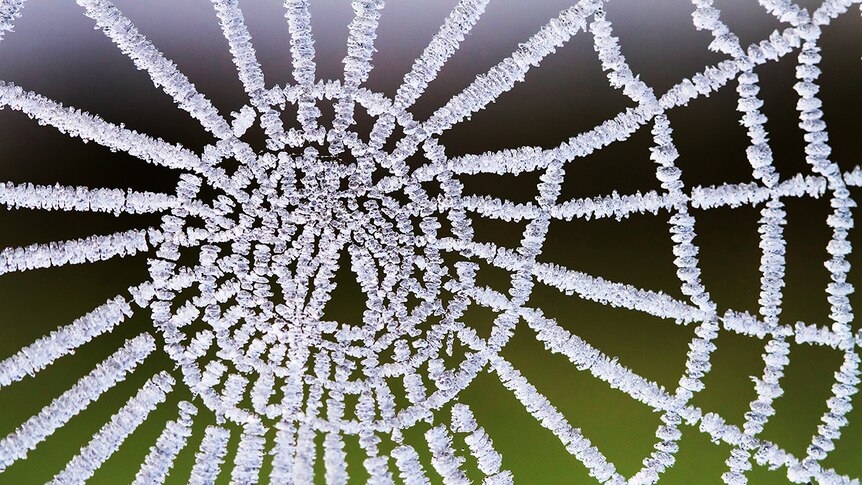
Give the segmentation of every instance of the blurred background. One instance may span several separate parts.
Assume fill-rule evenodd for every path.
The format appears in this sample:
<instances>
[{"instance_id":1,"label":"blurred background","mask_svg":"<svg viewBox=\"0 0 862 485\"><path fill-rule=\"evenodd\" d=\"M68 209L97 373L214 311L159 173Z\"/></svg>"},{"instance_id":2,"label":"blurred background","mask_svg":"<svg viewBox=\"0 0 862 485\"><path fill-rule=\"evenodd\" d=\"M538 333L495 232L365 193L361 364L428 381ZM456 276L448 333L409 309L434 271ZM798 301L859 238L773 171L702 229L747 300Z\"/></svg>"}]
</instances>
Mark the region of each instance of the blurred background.
<instances>
[{"instance_id":1,"label":"blurred background","mask_svg":"<svg viewBox=\"0 0 862 485\"><path fill-rule=\"evenodd\" d=\"M199 151L213 140L124 56L72 0L28 1L13 31L0 44L0 79L147 134ZM450 156L529 145L551 147L616 115L634 103L608 85L588 33L579 33L511 91L440 138ZM660 415L575 368L562 356L550 354L523 323L502 354L627 476L637 471L653 446ZM68 137L8 109L0 111L0 180L173 192L179 173ZM146 278L146 255L101 263L4 275L0 280L0 360ZM540 259L615 281L683 298L675 273L667 212L626 218L553 222ZM694 328L636 312L602 306L538 285L530 302L569 330L638 373L670 389L676 389ZM116 0L116 5L227 116L247 103L212 5L207 0ZM611 0L605 10L632 70L659 93L724 58L707 50L712 36L691 26L692 5L676 0ZM585 470L523 407L492 373L482 372L459 399L471 406L519 484L592 483ZM669 112L686 187L753 181L744 150L749 142L736 110L735 81L717 92ZM412 110L420 121L511 52L572 0L492 0L480 21ZM720 308L757 313L759 287L758 206L694 211L704 284ZM856 7L824 29L821 94L834 160L846 171L862 162L859 115L862 104L862 17ZM782 321L828 324L826 246L831 234L825 222L831 208L827 199L786 199L787 274ZM802 457L823 415L842 356L829 348L793 344L776 412L761 436ZM141 313L38 374L0 390L0 436L6 436L118 348L124 340L152 328L146 312ZM391 96L457 0L390 0L382 13L368 88ZM0 476L0 483L27 484L49 481L152 373L173 367L166 357L154 353L129 377ZM648 151L652 143L649 124L628 139L568 165L563 192L569 198L660 189ZM763 374L763 341L721 331L712 360L713 368L693 403L740 427L755 393L751 377ZM0 248L63 240L158 224L159 217L0 209ZM809 172L796 107L794 56L756 68L776 165L783 178ZM288 28L278 1L240 0L268 85L292 83ZM341 78L352 9L348 0L314 0L311 7L319 79ZM176 401L192 397L181 384L98 472L91 483L129 483L167 420L176 418ZM713 443L695 428L684 426L676 465L663 477L666 483L718 483L731 447ZM715 0L724 21L747 46L783 26L753 0ZM836 450L822 463L844 474L862 477L862 399L859 394ZM535 197L538 174L464 177L465 191L523 201ZM203 409L168 481L185 483L206 425L215 421ZM477 239L516 246L524 224L475 219ZM355 484L367 479L357 439L346 438L350 473ZM752 483L786 483L785 473L756 466L748 475ZM430 472L430 457L422 438L426 424L406 434ZM476 312L470 325L490 327L492 316ZM469 455L465 467L472 478L481 477ZM857 288L862 282L856 269L849 276ZM862 265L859 253L849 256L854 268ZM820 2L804 0L798 4L814 9ZM227 482L230 467L225 465L219 481ZM492 268L479 278L498 278ZM360 311L363 301L344 302ZM857 308L862 304L858 293L851 297Z\"/></svg>"}]
</instances>

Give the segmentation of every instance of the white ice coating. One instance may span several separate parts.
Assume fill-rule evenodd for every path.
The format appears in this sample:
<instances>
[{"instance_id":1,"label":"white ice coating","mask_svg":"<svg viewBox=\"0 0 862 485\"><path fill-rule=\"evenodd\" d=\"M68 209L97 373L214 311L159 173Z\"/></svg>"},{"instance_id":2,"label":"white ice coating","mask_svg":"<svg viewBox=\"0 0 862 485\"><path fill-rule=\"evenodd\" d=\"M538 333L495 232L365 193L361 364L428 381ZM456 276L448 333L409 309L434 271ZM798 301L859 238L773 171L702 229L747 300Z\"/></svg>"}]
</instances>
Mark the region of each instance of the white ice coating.
<instances>
[{"instance_id":1,"label":"white ice coating","mask_svg":"<svg viewBox=\"0 0 862 485\"><path fill-rule=\"evenodd\" d=\"M140 467L134 483L163 483L190 437L197 412L215 416L199 444L188 482L207 485L228 472L233 483L349 483L354 476L347 463L361 463L371 483L469 483L466 467L476 465L484 484L512 484L515 478L492 436L460 395L480 372L488 372L600 483L656 483L675 462L687 428L728 446L723 482L742 485L756 465L782 470L792 483L860 483L825 464L845 428L859 384L862 332L854 328L849 277L855 188L862 187L862 169L834 158L820 96L821 37L832 21L860 4L860 0L827 0L811 12L787 0L758 0L759 6L782 25L764 39L745 47L711 0L691 0L692 27L711 35L709 48L724 59L658 94L629 66L602 0L580 0L548 21L511 53L421 121L410 111L494 1L459 0L390 98L364 87L378 57L377 26L387 15L383 0L353 0L342 80L318 80L310 0L284 0L284 24L289 36L293 83L268 85L238 0L213 0L207 15L219 23L248 101L227 118L117 7L105 0L77 0L84 13L130 61L214 137L200 152L137 132L0 80L0 105L69 136L181 172L175 193L10 182L0 183L0 205L7 209L159 215L154 227L0 250L0 274L83 264L146 253L149 279L0 362L0 387L4 392L133 317L148 318L153 332L132 339L0 442L0 472L9 468L119 382L158 347L173 367L152 377L55 478L54 483L80 483L90 478L177 384L193 395L178 405L179 416L158 425L161 432ZM593 128L549 148L527 146L452 157L439 136L497 100L574 36L590 36L609 85L628 99L629 107ZM523 332L571 363L573 372L585 372L654 411L660 419L653 448L633 475L625 478L609 458L501 353L515 332ZM639 218L667 220L682 299L539 259L552 221ZM595 348L532 304L536 283L580 299L667 319L692 331L684 368L675 389L665 389ZM735 90L739 121L746 131L750 182L687 187L668 112L720 90ZM755 207L759 212L760 288L755 312L718 307L701 278L698 214L716 208ZM792 199L826 199L829 203L827 256L829 323L790 322L782 314L787 253L785 203ZM818 346L842 356L823 415L802 457L760 437L784 392L781 380L799 345ZM649 153L660 189L568 199L561 196L569 165L644 128L653 136ZM718 335L730 332L763 342L763 374L753 378L755 395L740 427L692 402L705 387ZM796 63L796 100L808 171L784 174L776 164L757 68L780 59ZM516 175L529 172L539 176L532 201L469 193L463 176L474 174ZM518 247L477 240L472 225L477 218L521 224ZM366 303L361 313L337 322L330 314L344 303L335 295L347 274ZM14 35L14 21L27 11L22 0L0 0L0 41ZM467 321L471 305L487 308L496 314L489 333L481 335ZM502 291L476 283L485 265L507 273ZM359 106L375 119L367 137L355 129L354 113ZM257 125L266 136L266 149L258 151L242 138ZM426 422L425 442L410 442L403 432ZM287 105L295 106L298 128L285 128ZM322 126L321 106L334 109L332 126ZM361 457L348 457L349 443L358 442ZM269 455L272 472L260 476ZM427 450L432 468L419 460Z\"/></svg>"},{"instance_id":2,"label":"white ice coating","mask_svg":"<svg viewBox=\"0 0 862 485\"><path fill-rule=\"evenodd\" d=\"M0 471L4 470L17 460L26 458L27 453L99 398L105 392L122 380L155 349L155 340L148 334L144 334L127 341L125 345L100 364L91 372L82 378L71 388L62 394L24 423L15 431L0 441Z\"/></svg>"},{"instance_id":3,"label":"white ice coating","mask_svg":"<svg viewBox=\"0 0 862 485\"><path fill-rule=\"evenodd\" d=\"M188 484L195 485L202 485L214 483L219 474L223 462L227 453L227 444L230 437L230 431L226 429L216 426L209 426L206 430L205 434L201 442L199 450L195 456L195 463L192 469Z\"/></svg>"},{"instance_id":4,"label":"white ice coating","mask_svg":"<svg viewBox=\"0 0 862 485\"><path fill-rule=\"evenodd\" d=\"M2 40L4 35L9 31L13 31L13 23L21 14L21 10L24 4L24 0L8 0L0 3L0 40Z\"/></svg>"},{"instance_id":5,"label":"white ice coating","mask_svg":"<svg viewBox=\"0 0 862 485\"><path fill-rule=\"evenodd\" d=\"M8 248L0 251L0 275L12 272L77 264L92 263L116 257L131 256L148 249L145 230L131 230L124 232L101 236L92 236L75 240L53 242L45 244L36 244L24 247Z\"/></svg>"},{"instance_id":6,"label":"white ice coating","mask_svg":"<svg viewBox=\"0 0 862 485\"><path fill-rule=\"evenodd\" d=\"M62 186L58 184L54 186L44 186L29 184L16 184L8 182L0 187L0 203L11 209L25 208L30 209L71 211L94 212L105 212L117 215L121 213L138 214L164 212L176 206L176 199L172 196L164 194L116 189L92 189L85 187Z\"/></svg>"},{"instance_id":7,"label":"white ice coating","mask_svg":"<svg viewBox=\"0 0 862 485\"><path fill-rule=\"evenodd\" d=\"M180 414L179 419L168 422L144 461L134 479L133 485L161 484L166 480L177 456L184 447L192 433L193 418L198 410L190 403L182 400L178 405Z\"/></svg>"},{"instance_id":8,"label":"white ice coating","mask_svg":"<svg viewBox=\"0 0 862 485\"><path fill-rule=\"evenodd\" d=\"M482 427L477 425L474 415L468 406L463 404L455 404L452 408L452 430L458 433L468 433L465 440L473 457L477 460L478 468L486 477L489 482L496 483L504 483L506 478L512 476L507 472L501 472L502 456L495 450L491 439Z\"/></svg>"},{"instance_id":9,"label":"white ice coating","mask_svg":"<svg viewBox=\"0 0 862 485\"><path fill-rule=\"evenodd\" d=\"M432 465L441 477L446 485L461 485L468 484L469 480L461 468L462 464L465 460L463 457L457 455L453 447L452 438L444 426L440 425L429 430L425 434L429 449L432 455Z\"/></svg>"},{"instance_id":10,"label":"white ice coating","mask_svg":"<svg viewBox=\"0 0 862 485\"><path fill-rule=\"evenodd\" d=\"M399 476L406 485L429 485L429 481L423 468L416 451L410 445L403 445L393 450L392 454L399 472Z\"/></svg>"},{"instance_id":11,"label":"white ice coating","mask_svg":"<svg viewBox=\"0 0 862 485\"><path fill-rule=\"evenodd\" d=\"M58 358L72 352L78 347L88 342L95 337L109 331L132 315L132 309L127 300L121 296L117 296L66 326L61 327L18 352L0 363L0 387L8 385L23 378L28 375L32 375L50 365Z\"/></svg>"},{"instance_id":12,"label":"white ice coating","mask_svg":"<svg viewBox=\"0 0 862 485\"><path fill-rule=\"evenodd\" d=\"M174 379L165 372L161 372L146 382L134 397L129 400L93 437L67 465L65 469L56 475L52 481L52 485L85 483L108 458L120 447L124 440L142 424L147 417L159 404L163 402L175 383Z\"/></svg>"},{"instance_id":13,"label":"white ice coating","mask_svg":"<svg viewBox=\"0 0 862 485\"><path fill-rule=\"evenodd\" d=\"M266 441L264 436L266 429L259 420L252 420L244 426L244 430L241 436L234 462L231 474L231 479L232 483L257 483L260 470L263 463Z\"/></svg>"}]
</instances>

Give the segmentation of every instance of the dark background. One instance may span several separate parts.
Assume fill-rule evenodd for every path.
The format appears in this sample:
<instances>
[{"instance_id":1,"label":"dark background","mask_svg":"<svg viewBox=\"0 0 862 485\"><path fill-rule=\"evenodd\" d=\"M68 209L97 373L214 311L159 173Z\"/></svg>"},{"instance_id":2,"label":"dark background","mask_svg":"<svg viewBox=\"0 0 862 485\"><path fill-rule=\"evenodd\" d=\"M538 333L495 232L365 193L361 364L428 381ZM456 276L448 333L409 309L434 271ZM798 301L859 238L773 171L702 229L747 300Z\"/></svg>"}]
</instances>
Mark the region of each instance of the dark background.
<instances>
[{"instance_id":1,"label":"dark background","mask_svg":"<svg viewBox=\"0 0 862 485\"><path fill-rule=\"evenodd\" d=\"M213 140L104 36L72 1L28 1L12 32L0 44L0 78L128 127L197 150ZM619 113L633 102L608 86L588 34L580 33L498 101L441 136L449 156L527 145L551 147ZM546 352L529 329L521 327L503 354L628 477L652 450L660 415L576 369L563 357ZM0 180L172 192L179 174L63 135L8 109L0 111ZM95 264L6 275L0 278L0 359L146 278L146 255ZM682 297L673 264L667 212L614 220L553 222L540 258L607 279ZM635 312L605 307L538 286L530 302L573 332L642 375L672 390L683 370L693 328ZM209 1L122 0L115 3L225 116L247 103L214 11ZM660 94L680 80L723 58L706 50L712 36L691 26L691 5L680 0L612 0L605 9L632 70ZM589 483L585 470L550 433L538 424L492 374L482 373L460 398L472 407L519 483ZM669 112L687 187L753 181L745 153L748 140L736 109L735 81L715 93ZM571 1L492 0L483 17L412 111L421 120L508 54ZM704 282L720 308L757 312L759 287L758 206L695 211ZM821 95L835 161L847 170L862 162L858 139L862 76L862 18L855 7L824 30ZM782 321L828 324L826 253L828 199L787 199L787 274ZM832 349L793 344L776 413L761 435L801 457L820 421L842 356ZM0 391L0 437L10 432L71 385L130 337L151 329L143 311L108 335L101 336L46 370ZM391 0L382 13L369 89L391 95L456 2ZM0 476L1 483L35 483L50 479L151 374L171 367L166 357L153 354L136 372ZM568 198L658 189L648 124L629 139L568 165L564 193ZM712 359L713 367L694 403L740 426L755 392L750 377L763 374L763 341L721 331ZM0 210L0 246L8 247L101 234L158 223L158 217L5 210ZM792 56L757 68L777 167L783 177L808 172L793 87L796 58ZM288 30L279 1L240 1L269 85L291 82ZM167 419L176 417L175 401L191 397L180 385L99 471L92 483L129 482ZM340 78L351 8L347 0L313 1L312 12L319 78ZM664 475L667 483L718 483L731 447L713 444L695 428L684 427L677 465ZM723 19L746 45L764 38L780 24L752 0L718 0ZM862 412L858 397L849 424L824 465L853 476L862 476ZM525 201L535 195L536 174L464 177L467 191ZM201 409L193 434L168 481L185 482L209 416ZM507 243L524 225L477 221L477 238ZM347 438L350 473L358 484L366 478L356 438ZM749 475L752 483L785 483L784 469L773 473L757 465ZM420 427L408 437L431 470ZM859 270L853 269L850 281L860 286ZM475 463L468 457L466 468L476 478ZM850 255L854 269L862 263L859 255Z\"/></svg>"}]
</instances>

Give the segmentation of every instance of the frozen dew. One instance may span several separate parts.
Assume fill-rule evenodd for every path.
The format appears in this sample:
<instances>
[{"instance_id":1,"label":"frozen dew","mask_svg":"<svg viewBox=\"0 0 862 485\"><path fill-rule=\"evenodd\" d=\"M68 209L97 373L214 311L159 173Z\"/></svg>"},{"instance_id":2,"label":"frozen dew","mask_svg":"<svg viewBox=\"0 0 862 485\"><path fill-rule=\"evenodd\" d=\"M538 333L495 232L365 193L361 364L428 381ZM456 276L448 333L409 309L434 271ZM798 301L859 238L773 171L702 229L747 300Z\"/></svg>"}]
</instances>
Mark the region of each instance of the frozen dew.
<instances>
[{"instance_id":1,"label":"frozen dew","mask_svg":"<svg viewBox=\"0 0 862 485\"><path fill-rule=\"evenodd\" d=\"M827 0L812 13L788 1L760 0L760 6L784 26L751 47L742 45L711 0L692 1L692 27L713 36L709 48L727 58L658 94L629 67L601 0L581 0L552 18L513 52L447 101L426 120L416 120L410 110L483 15L489 0L460 0L403 79L392 99L363 87L375 63L377 25L386 14L383 0L354 0L342 80L318 80L309 0L285 0L284 15L290 38L293 84L268 84L238 0L211 0L249 103L225 119L184 74L151 43L117 7L105 0L78 0L83 11L114 45L214 138L200 153L139 133L0 80L0 108L17 111L64 134L182 172L174 193L9 182L0 185L0 206L19 209L161 215L154 227L0 250L0 274L82 264L145 253L149 279L0 362L0 389L32 376L138 313L152 321L152 330L132 339L0 442L0 472L14 464L125 377L153 352L165 352L175 369L153 375L54 478L54 483L78 483L90 478L176 386L191 391L194 403L181 400L140 465L134 483L164 483L190 437L199 412L216 417L197 446L188 482L205 484L228 474L235 483L349 483L347 440L358 440L361 463L371 483L470 483L464 466L470 458L488 485L515 482L491 435L459 395L480 372L487 371L599 482L655 483L675 464L685 426L729 446L724 483L745 483L752 467L783 468L791 482L853 483L853 479L821 464L838 443L859 384L861 333L852 331L849 231L853 228L851 187L862 186L862 168L844 172L832 158L819 95L820 34L859 0ZM609 85L634 103L614 117L551 148L524 147L449 158L439 136L512 89L574 35L590 36ZM606 455L500 353L515 332L529 332L549 351L661 415L654 448L631 477L624 477ZM613 218L618 221L635 214L666 215L683 300L539 260L551 221ZM666 389L620 364L527 303L537 282L575 297L672 320L693 330L685 367L675 389ZM687 188L667 112L734 82L738 112L750 142L745 152L753 182ZM758 207L761 284L757 314L718 308L701 278L695 209ZM828 255L830 326L782 320L787 218L784 207L788 198L827 198L830 202ZM758 436L775 412L792 343L825 346L843 355L821 423L802 457ZM611 144L623 142L642 126L650 129L658 190L561 200L567 165ZM730 331L763 340L763 374L754 378L755 398L741 428L691 401L704 388L718 334ZM796 99L810 172L789 175L776 168L755 67L784 58L797 58ZM538 173L537 197L528 203L464 193L463 175ZM517 249L475 240L473 217L524 223ZM488 336L481 336L464 320L471 304L488 308L497 315ZM11 35L24 1L0 0L0 40ZM476 283L480 261L508 273L505 292ZM354 282L363 310L347 317L338 296L346 274ZM357 105L375 119L366 141L354 129ZM257 124L266 135L265 150L254 150L242 137ZM406 442L402 432L422 422L428 425L424 443ZM298 128L286 128L281 117L289 104L296 108ZM334 109L332 126L322 126L321 106ZM427 447L432 467L424 467L416 447ZM458 344L464 359L451 366Z\"/></svg>"}]
</instances>

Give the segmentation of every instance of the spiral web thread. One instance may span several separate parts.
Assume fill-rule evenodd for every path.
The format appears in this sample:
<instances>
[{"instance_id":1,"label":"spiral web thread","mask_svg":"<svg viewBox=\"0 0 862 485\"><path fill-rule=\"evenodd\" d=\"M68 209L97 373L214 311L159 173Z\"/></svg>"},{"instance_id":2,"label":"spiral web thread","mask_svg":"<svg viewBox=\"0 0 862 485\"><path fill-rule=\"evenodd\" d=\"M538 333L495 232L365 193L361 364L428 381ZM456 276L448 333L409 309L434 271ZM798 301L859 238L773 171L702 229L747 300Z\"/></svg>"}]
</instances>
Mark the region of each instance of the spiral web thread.
<instances>
[{"instance_id":1,"label":"spiral web thread","mask_svg":"<svg viewBox=\"0 0 862 485\"><path fill-rule=\"evenodd\" d=\"M356 0L342 81L317 81L308 0L285 1L295 85L267 87L237 0L212 0L250 103L227 120L108 0L77 0L84 11L130 60L218 140L199 154L65 106L10 83L0 82L0 107L15 110L68 135L184 172L174 194L8 183L0 186L0 202L8 208L164 215L160 227L1 250L0 273L88 263L147 252L151 278L0 362L0 389L32 375L146 308L162 343L146 332L132 339L0 443L0 472L20 459L123 378L159 347L181 368L180 380L222 423L208 428L197 452L189 483L212 483L226 465L233 483L257 483L265 455L272 455L272 483L312 483L315 460L324 460L326 483L348 482L343 436L358 435L371 483L424 484L435 473L447 484L468 483L453 437L460 434L488 484L513 482L489 436L457 396L480 371L488 370L601 482L655 483L674 462L684 424L732 447L723 482L743 484L752 465L783 468L792 482L860 483L820 464L839 438L859 382L861 332L853 333L848 281L853 200L847 187L862 186L862 168L842 172L832 159L818 94L820 32L860 0L827 0L811 14L788 0L759 0L760 5L784 24L766 39L744 48L709 0L692 0L694 27L713 33L710 49L728 57L658 95L629 69L599 0L583 0L552 19L515 51L420 123L408 111L476 23L490 0L460 0L391 99L361 87L371 71L376 27L384 6L382 0ZM524 74L578 33L591 36L609 82L636 105L549 150L529 147L449 158L437 137L524 80ZM521 320L548 349L662 415L654 449L633 477L621 477L614 465L500 354ZM550 221L615 217L668 211L677 272L686 301L538 261ZM683 375L672 392L628 369L526 304L536 281L583 299L674 320L695 330ZM755 183L688 188L683 185L667 111L709 94L736 80L739 113L751 141L747 151ZM761 287L759 316L730 310L721 315L701 281L692 209L743 205L760 206ZM828 197L831 203L829 255L831 326L780 322L785 261L785 198ZM757 436L772 416L792 343L829 347L843 355L822 420L803 457ZM651 126L654 143L651 154L662 191L560 201L566 165L631 135L643 125ZM732 332L764 340L764 369L742 429L690 403L693 395L702 390L718 332ZM796 55L798 107L811 174L780 175L774 167L754 67ZM178 384L177 377L163 371L151 377L53 480L57 483L80 483L89 478ZM167 423L135 477L135 483L162 483L189 437L198 407L182 400L176 419ZM342 251L349 252L351 268L368 299L362 323L328 322L322 318ZM540 172L537 197L528 203L464 194L459 175ZM469 214L506 221L527 221L517 250L475 241ZM401 431L435 416L451 402L451 421L441 418L425 435L434 470L424 469L414 448L403 442ZM471 303L498 312L490 337L482 338L460 318ZM476 284L477 259L512 274L508 294ZM11 32L25 1L0 1L0 40ZM267 151L258 154L239 138L256 122L267 134ZM376 119L366 142L352 130L357 103ZM440 356L451 351L454 338L468 351L457 369L446 368ZM228 420L241 428L236 456L228 456ZM286 104L296 105L298 128L286 128L279 114ZM336 115L329 130L321 126L321 102L333 102ZM402 383L410 405L397 410L391 385ZM389 434L397 446L388 457L379 453L380 434ZM210 202L198 196L204 183L221 194ZM398 126L403 133L390 152L383 149ZM180 252L192 250L199 263L180 263ZM405 160L419 153L425 161L412 169ZM231 174L221 163L230 158L240 163ZM324 434L323 456L317 456L316 435ZM346 410L347 395L357 396L355 412ZM449 268L444 253L465 257ZM392 362L380 362L385 349L393 350ZM439 195L425 190L427 183L439 184ZM190 288L197 296L184 301L179 295ZM196 320L207 328L187 335ZM451 227L451 235L439 234L443 220ZM356 162L337 163L348 153ZM265 434L276 427L273 443Z\"/></svg>"}]
</instances>

